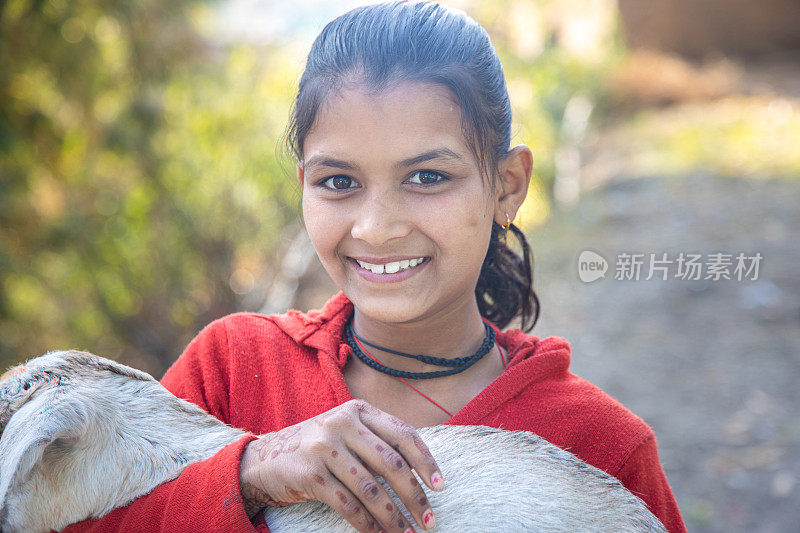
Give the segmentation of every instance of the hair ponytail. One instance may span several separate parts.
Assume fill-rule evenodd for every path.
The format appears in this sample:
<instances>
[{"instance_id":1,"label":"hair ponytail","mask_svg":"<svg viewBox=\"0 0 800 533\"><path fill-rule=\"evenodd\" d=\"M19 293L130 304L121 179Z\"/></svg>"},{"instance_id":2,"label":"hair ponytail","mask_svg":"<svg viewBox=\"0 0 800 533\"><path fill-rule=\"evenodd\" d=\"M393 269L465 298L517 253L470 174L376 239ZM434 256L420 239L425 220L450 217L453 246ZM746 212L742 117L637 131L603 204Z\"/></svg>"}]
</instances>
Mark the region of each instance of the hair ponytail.
<instances>
[{"instance_id":1,"label":"hair ponytail","mask_svg":"<svg viewBox=\"0 0 800 533\"><path fill-rule=\"evenodd\" d=\"M530 331L537 322L540 311L539 299L533 288L533 259L529 244L522 231L514 225L510 225L507 231L502 229L499 224L493 222L490 243L480 274L475 293L481 315L488 319L500 328L505 328L515 317L520 316L520 328L525 331ZM507 243L507 237L509 232L514 234L522 247L522 255L517 254Z\"/></svg>"},{"instance_id":2,"label":"hair ponytail","mask_svg":"<svg viewBox=\"0 0 800 533\"><path fill-rule=\"evenodd\" d=\"M328 23L313 43L299 85L285 139L288 148L298 160L302 160L304 140L313 125L319 109L330 92L353 80L375 90L392 88L396 83L420 81L439 84L449 89L457 98L462 116L462 130L482 173L494 189L499 161L508 154L511 135L511 109L501 62L485 29L461 10L448 8L432 2L397 1L355 8ZM506 244L506 232L493 222L491 239L475 291L480 313L502 329L517 316L521 317L521 328L529 332L539 317L539 301L532 287L532 254L523 233L512 224L509 229L521 243L522 257Z\"/></svg>"}]
</instances>

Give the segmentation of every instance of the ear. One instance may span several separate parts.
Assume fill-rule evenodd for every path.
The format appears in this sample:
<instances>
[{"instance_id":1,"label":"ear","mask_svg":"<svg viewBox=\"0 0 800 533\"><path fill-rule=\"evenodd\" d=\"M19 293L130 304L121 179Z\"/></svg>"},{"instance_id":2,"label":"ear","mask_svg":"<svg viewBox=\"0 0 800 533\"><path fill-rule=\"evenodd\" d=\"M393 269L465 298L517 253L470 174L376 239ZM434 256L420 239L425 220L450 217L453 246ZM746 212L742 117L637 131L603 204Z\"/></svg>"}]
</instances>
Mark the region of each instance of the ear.
<instances>
[{"instance_id":1,"label":"ear","mask_svg":"<svg viewBox=\"0 0 800 533\"><path fill-rule=\"evenodd\" d=\"M85 412L77 402L61 399L52 404L48 401L53 399L39 397L22 406L10 419L0 438L0 516L4 515L6 502L9 492L15 484L23 482L36 464L40 462L47 447L57 441L71 443L77 441L85 430L87 417Z\"/></svg>"},{"instance_id":2,"label":"ear","mask_svg":"<svg viewBox=\"0 0 800 533\"><path fill-rule=\"evenodd\" d=\"M303 163L298 163L297 166L297 173L298 179L301 189L303 188L304 184L304 170L302 164Z\"/></svg>"},{"instance_id":3,"label":"ear","mask_svg":"<svg viewBox=\"0 0 800 533\"><path fill-rule=\"evenodd\" d=\"M532 172L533 154L528 146L521 144L511 149L498 166L499 174L496 206L494 216L494 221L501 225L506 224L506 212L510 219L514 219L527 194Z\"/></svg>"}]
</instances>

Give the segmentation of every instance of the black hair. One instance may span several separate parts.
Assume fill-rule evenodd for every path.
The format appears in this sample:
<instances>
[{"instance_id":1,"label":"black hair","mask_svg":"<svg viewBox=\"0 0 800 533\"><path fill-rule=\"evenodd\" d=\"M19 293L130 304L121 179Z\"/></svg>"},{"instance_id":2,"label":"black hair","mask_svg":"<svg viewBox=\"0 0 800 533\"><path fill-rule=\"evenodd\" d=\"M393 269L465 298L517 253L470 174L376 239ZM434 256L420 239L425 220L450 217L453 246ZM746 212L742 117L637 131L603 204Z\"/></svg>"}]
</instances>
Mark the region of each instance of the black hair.
<instances>
[{"instance_id":1,"label":"black hair","mask_svg":"<svg viewBox=\"0 0 800 533\"><path fill-rule=\"evenodd\" d=\"M501 62L485 29L462 11L445 7L433 2L397 1L355 8L328 23L313 43L299 85L285 136L286 146L300 162L303 158L303 144L326 97L344 85L356 82L376 92L392 88L404 82L423 82L439 84L449 89L457 98L462 118L462 133L493 191L496 184L498 163L509 153L511 132L511 109ZM532 255L524 234L512 224L508 229L520 242L522 254L517 254L507 243L507 231L493 222L490 242L475 290L480 313L502 329L519 315L523 331L530 331L538 319L540 307L538 298L533 288Z\"/></svg>"}]
</instances>

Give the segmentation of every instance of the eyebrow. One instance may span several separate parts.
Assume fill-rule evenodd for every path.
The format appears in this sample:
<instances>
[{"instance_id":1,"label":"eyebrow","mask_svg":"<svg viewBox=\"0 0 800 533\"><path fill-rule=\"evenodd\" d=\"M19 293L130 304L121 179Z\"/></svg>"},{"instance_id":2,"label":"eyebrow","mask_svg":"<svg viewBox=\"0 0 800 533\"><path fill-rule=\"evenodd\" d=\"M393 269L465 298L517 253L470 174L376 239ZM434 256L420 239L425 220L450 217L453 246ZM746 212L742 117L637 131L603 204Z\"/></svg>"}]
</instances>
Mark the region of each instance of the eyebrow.
<instances>
[{"instance_id":1,"label":"eyebrow","mask_svg":"<svg viewBox=\"0 0 800 533\"><path fill-rule=\"evenodd\" d=\"M409 158L401 161L394 166L397 168L408 167L427 161L435 159L446 159L463 160L462 156L448 148L437 148Z\"/></svg>"},{"instance_id":2,"label":"eyebrow","mask_svg":"<svg viewBox=\"0 0 800 533\"><path fill-rule=\"evenodd\" d=\"M345 161L322 155L318 155L311 158L303 163L303 168L307 170L309 168L315 166L323 166L349 170L356 170L357 166Z\"/></svg>"},{"instance_id":3,"label":"eyebrow","mask_svg":"<svg viewBox=\"0 0 800 533\"><path fill-rule=\"evenodd\" d=\"M463 160L463 157L449 148L439 148L402 160L395 164L395 168L409 167L427 161L437 159L444 159ZM318 155L311 158L303 164L305 169L315 165L324 166L354 171L358 170L358 166L350 162L345 161L322 155Z\"/></svg>"}]
</instances>

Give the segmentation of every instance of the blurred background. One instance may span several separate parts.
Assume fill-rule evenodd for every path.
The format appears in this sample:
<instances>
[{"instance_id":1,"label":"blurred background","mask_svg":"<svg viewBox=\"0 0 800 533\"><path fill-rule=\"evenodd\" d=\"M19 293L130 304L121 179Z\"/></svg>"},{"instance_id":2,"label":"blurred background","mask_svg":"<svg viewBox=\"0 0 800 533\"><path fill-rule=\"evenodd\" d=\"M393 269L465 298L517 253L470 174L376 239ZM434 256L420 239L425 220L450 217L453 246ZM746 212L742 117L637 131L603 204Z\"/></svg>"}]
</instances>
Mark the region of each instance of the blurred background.
<instances>
[{"instance_id":1,"label":"blurred background","mask_svg":"<svg viewBox=\"0 0 800 533\"><path fill-rule=\"evenodd\" d=\"M527 232L534 251L536 285L543 309L536 336L562 335L573 344L573 370L616 397L655 428L662 461L690 532L796 532L800 517L800 238L800 4L795 0L454 0L446 4L465 10L488 30L504 64L515 118L512 144L528 143L536 157L531 193L516 223ZM0 2L0 363L4 367L53 349L76 347L123 361L160 377L199 329L216 318L235 311L277 312L321 306L336 290L318 263L302 227L294 163L279 144L308 48L326 22L364 1L6 0ZM676 258L681 253L762 255L759 271L739 280L733 275L682 279L673 264L668 276L646 278L649 256ZM610 263L604 278L581 282L577 257L589 249ZM644 254L640 279L614 275L619 254Z\"/></svg>"}]
</instances>

